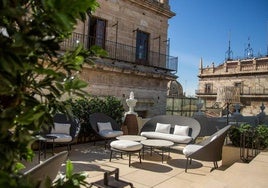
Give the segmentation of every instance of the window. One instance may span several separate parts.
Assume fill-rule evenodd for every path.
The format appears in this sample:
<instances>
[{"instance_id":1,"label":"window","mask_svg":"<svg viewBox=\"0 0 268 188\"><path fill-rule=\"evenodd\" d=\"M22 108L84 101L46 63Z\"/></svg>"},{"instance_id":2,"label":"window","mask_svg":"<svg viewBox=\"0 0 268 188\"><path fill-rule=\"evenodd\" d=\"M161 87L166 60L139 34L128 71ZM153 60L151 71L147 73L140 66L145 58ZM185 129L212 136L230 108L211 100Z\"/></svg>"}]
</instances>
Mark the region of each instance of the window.
<instances>
[{"instance_id":1,"label":"window","mask_svg":"<svg viewBox=\"0 0 268 188\"><path fill-rule=\"evenodd\" d=\"M105 48L105 44L106 26L106 21L102 19L94 17L90 17L89 20L88 37L89 35L88 41L89 39L88 43L89 47L93 45L95 45L99 46L103 48Z\"/></svg>"},{"instance_id":2,"label":"window","mask_svg":"<svg viewBox=\"0 0 268 188\"><path fill-rule=\"evenodd\" d=\"M207 83L206 85L205 83L205 93L212 93L212 84L211 83Z\"/></svg>"},{"instance_id":3,"label":"window","mask_svg":"<svg viewBox=\"0 0 268 188\"><path fill-rule=\"evenodd\" d=\"M148 60L148 48L149 38L149 34L139 30L137 30L136 41L136 61L142 63L146 63Z\"/></svg>"},{"instance_id":4,"label":"window","mask_svg":"<svg viewBox=\"0 0 268 188\"><path fill-rule=\"evenodd\" d=\"M242 83L241 82L238 82L234 83L234 86L239 88L240 93L242 93Z\"/></svg>"}]
</instances>

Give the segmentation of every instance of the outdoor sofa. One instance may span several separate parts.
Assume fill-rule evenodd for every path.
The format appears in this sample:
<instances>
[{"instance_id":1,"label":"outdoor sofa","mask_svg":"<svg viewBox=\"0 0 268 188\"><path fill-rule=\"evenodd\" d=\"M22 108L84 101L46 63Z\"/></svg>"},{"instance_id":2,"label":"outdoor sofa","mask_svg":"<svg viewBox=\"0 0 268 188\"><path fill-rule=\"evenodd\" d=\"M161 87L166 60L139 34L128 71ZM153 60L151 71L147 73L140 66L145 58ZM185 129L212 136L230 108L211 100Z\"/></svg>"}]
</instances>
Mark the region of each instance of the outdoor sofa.
<instances>
[{"instance_id":1,"label":"outdoor sofa","mask_svg":"<svg viewBox=\"0 0 268 188\"><path fill-rule=\"evenodd\" d=\"M199 122L193 118L175 115L160 115L152 118L145 123L141 129L140 134L140 135L145 137L149 139L159 139L168 140L173 142L176 144L185 144L194 143L196 139L200 132L201 128Z\"/></svg>"}]
</instances>

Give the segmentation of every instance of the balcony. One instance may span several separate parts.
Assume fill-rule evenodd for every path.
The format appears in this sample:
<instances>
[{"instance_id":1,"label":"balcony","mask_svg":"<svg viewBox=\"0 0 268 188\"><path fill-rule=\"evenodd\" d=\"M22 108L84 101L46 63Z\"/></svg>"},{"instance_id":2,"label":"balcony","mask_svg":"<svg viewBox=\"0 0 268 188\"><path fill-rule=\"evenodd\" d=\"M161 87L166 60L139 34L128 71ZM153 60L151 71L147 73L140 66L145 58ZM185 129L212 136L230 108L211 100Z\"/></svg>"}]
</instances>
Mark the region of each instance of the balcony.
<instances>
[{"instance_id":1,"label":"balcony","mask_svg":"<svg viewBox=\"0 0 268 188\"><path fill-rule=\"evenodd\" d=\"M122 61L137 64L163 69L170 71L173 73L177 73L178 63L178 57L176 57L170 56L166 54L162 54L158 52L149 51L148 53L147 60L142 62L136 60L136 47L107 40L103 41L98 41L94 38L90 38L86 35L81 34L77 33L72 33L71 37L63 42L61 44L61 50L70 50L74 48L79 44L82 44L84 48L88 49L93 43L103 47L107 52L108 53L108 57L104 57L106 58L118 61Z\"/></svg>"},{"instance_id":2,"label":"balcony","mask_svg":"<svg viewBox=\"0 0 268 188\"><path fill-rule=\"evenodd\" d=\"M259 87L257 86L253 88L246 87L242 87L240 90L240 97L268 97L268 88L263 87ZM205 89L197 90L195 92L197 96L212 96L216 97L217 95L217 89L213 89L208 91L205 91Z\"/></svg>"}]
</instances>

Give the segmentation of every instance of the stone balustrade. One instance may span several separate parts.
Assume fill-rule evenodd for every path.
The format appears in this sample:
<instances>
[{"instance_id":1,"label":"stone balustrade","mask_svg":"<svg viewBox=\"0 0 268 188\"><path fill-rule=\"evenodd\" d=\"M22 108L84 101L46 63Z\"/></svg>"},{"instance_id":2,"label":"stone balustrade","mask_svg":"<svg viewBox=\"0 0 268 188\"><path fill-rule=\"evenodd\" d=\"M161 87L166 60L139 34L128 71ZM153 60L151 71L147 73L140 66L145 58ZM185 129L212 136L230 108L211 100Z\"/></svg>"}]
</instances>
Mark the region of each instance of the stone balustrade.
<instances>
[{"instance_id":1,"label":"stone balustrade","mask_svg":"<svg viewBox=\"0 0 268 188\"><path fill-rule=\"evenodd\" d=\"M201 127L201 131L199 136L207 136L211 135L217 131L217 130L222 128L227 125L227 118L226 116L222 117L210 117L205 114L206 113L201 112L201 108L197 110L199 111L195 113L193 117L200 123ZM236 112L233 112L235 113L229 115L228 120L229 124L233 125L238 126L245 123L254 126L256 126L260 124L267 124L268 126L268 116L265 114L264 110L265 108L263 104L259 107L261 112L255 116L243 116L243 115L239 113L240 106L236 104ZM197 107L198 108L198 104Z\"/></svg>"}]
</instances>

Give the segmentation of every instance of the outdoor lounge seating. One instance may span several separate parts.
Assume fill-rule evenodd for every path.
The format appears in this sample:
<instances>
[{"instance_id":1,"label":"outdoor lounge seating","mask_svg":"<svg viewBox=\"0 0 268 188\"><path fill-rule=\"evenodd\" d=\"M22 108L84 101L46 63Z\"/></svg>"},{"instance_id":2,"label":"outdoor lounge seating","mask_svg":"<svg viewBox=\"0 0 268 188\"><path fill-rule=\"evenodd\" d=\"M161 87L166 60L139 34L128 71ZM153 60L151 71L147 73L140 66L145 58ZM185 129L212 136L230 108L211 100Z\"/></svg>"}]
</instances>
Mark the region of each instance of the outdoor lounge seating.
<instances>
[{"instance_id":1,"label":"outdoor lounge seating","mask_svg":"<svg viewBox=\"0 0 268 188\"><path fill-rule=\"evenodd\" d=\"M89 118L90 124L95 133L105 140L105 148L106 150L108 140L116 138L118 136L123 135L123 131L121 131L121 128L115 120L103 113L94 113L89 116Z\"/></svg>"},{"instance_id":2,"label":"outdoor lounge seating","mask_svg":"<svg viewBox=\"0 0 268 188\"><path fill-rule=\"evenodd\" d=\"M48 181L54 182L53 181L56 177L61 167L62 163L64 163L67 157L68 153L67 151L63 151L59 153L44 161L44 162L37 165L31 169L27 171L23 174L25 176L23 177L29 178L29 181L35 181L33 182L37 184L35 185L39 185L35 187L43 188L47 187L46 184L47 180Z\"/></svg>"},{"instance_id":3,"label":"outdoor lounge seating","mask_svg":"<svg viewBox=\"0 0 268 188\"><path fill-rule=\"evenodd\" d=\"M72 119L64 114L56 114L54 117L53 122L54 120L54 127L50 130L49 134L45 134L44 136L46 139L46 143L50 143L53 145L52 148L52 152L54 152L54 145L57 144L66 144L68 152L71 150L71 144L78 135L80 130L80 124L76 118Z\"/></svg>"},{"instance_id":4,"label":"outdoor lounge seating","mask_svg":"<svg viewBox=\"0 0 268 188\"><path fill-rule=\"evenodd\" d=\"M159 139L168 140L178 144L186 144L193 143L199 134L200 132L200 125L198 121L192 118L182 116L174 115L159 115L161 116L156 116L147 121L141 129L141 133L140 134L145 137L153 139Z\"/></svg>"},{"instance_id":5,"label":"outdoor lounge seating","mask_svg":"<svg viewBox=\"0 0 268 188\"><path fill-rule=\"evenodd\" d=\"M187 172L189 161L191 164L192 159L194 159L204 161L210 161L214 163L214 168L212 168L212 170L218 168L218 166L217 162L221 160L222 158L222 148L229 129L232 125L227 125L229 126L224 127L200 143L196 144L190 144L186 146L183 150L183 154L185 155L187 159L186 163L185 172Z\"/></svg>"}]
</instances>

